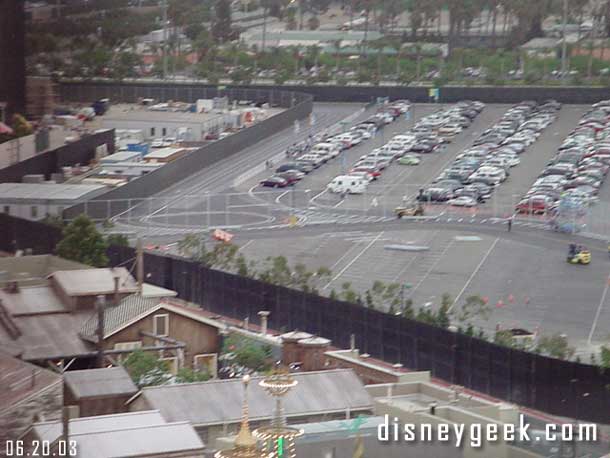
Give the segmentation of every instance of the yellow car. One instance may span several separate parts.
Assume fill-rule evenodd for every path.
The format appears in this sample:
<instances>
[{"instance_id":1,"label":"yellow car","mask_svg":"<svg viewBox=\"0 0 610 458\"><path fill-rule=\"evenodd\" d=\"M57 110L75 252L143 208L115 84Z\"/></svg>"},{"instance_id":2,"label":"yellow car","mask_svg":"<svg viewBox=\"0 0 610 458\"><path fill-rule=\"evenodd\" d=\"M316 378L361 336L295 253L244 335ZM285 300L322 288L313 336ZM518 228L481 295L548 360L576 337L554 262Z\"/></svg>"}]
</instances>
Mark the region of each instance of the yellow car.
<instances>
[{"instance_id":1,"label":"yellow car","mask_svg":"<svg viewBox=\"0 0 610 458\"><path fill-rule=\"evenodd\" d=\"M590 264L591 260L591 253L588 249L583 249L577 252L572 255L568 255L567 262L571 264L581 264L586 265Z\"/></svg>"}]
</instances>

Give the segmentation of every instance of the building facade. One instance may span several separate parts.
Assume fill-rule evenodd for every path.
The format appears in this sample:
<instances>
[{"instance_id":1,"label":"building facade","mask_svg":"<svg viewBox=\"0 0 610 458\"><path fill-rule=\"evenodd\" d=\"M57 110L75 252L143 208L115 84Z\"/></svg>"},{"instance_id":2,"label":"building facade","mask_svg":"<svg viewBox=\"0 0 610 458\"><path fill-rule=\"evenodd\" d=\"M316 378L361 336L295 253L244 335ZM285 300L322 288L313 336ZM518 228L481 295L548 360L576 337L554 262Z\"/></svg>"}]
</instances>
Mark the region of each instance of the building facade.
<instances>
[{"instance_id":1,"label":"building facade","mask_svg":"<svg viewBox=\"0 0 610 458\"><path fill-rule=\"evenodd\" d=\"M4 108L0 108L0 120L9 122L14 113L25 113L26 103L25 54L25 25L24 2L20 0L0 0L0 104L5 104Z\"/></svg>"}]
</instances>

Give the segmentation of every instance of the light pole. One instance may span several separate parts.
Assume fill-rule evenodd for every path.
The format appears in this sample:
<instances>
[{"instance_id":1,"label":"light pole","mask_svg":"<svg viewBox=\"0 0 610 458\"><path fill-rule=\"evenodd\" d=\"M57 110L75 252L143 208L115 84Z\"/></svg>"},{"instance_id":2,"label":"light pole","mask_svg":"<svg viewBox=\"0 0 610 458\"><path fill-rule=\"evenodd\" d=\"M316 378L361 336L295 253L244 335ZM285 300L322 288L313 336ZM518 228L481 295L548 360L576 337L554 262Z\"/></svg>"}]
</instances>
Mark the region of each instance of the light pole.
<instances>
[{"instance_id":1,"label":"light pole","mask_svg":"<svg viewBox=\"0 0 610 458\"><path fill-rule=\"evenodd\" d=\"M568 0L563 0L563 13L562 36L562 51L561 62L562 80L564 80L566 76L567 68L567 49L566 32L567 28L568 6Z\"/></svg>"},{"instance_id":2,"label":"light pole","mask_svg":"<svg viewBox=\"0 0 610 458\"><path fill-rule=\"evenodd\" d=\"M166 80L167 76L168 65L167 56L167 43L168 39L167 26L167 0L163 0L163 80Z\"/></svg>"}]
</instances>

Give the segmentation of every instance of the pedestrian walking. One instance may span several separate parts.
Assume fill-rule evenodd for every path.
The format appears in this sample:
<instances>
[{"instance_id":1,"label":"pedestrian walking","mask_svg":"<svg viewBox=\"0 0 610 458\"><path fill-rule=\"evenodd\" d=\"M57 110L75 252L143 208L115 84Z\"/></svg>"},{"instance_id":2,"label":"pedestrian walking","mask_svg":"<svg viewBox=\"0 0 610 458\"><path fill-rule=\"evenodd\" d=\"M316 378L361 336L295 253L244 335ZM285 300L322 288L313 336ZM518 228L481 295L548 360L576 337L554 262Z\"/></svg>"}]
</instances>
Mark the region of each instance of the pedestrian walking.
<instances>
[{"instance_id":1,"label":"pedestrian walking","mask_svg":"<svg viewBox=\"0 0 610 458\"><path fill-rule=\"evenodd\" d=\"M510 232L511 232L512 224L513 217L512 216L508 218L507 225L507 231Z\"/></svg>"}]
</instances>

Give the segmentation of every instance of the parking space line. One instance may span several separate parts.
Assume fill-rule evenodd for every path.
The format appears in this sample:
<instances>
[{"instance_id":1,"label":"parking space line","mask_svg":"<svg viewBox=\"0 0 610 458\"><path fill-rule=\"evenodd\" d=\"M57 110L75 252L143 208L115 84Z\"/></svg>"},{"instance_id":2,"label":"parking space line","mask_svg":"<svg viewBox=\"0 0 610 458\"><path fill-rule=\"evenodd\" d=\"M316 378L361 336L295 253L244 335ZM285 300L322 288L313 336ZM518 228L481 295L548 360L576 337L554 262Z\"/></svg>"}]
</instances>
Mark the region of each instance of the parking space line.
<instances>
[{"instance_id":1,"label":"parking space line","mask_svg":"<svg viewBox=\"0 0 610 458\"><path fill-rule=\"evenodd\" d=\"M607 278L605 287L598 307L588 338L588 344L592 344L592 339L602 310L610 284L610 273Z\"/></svg>"},{"instance_id":2,"label":"parking space line","mask_svg":"<svg viewBox=\"0 0 610 458\"><path fill-rule=\"evenodd\" d=\"M493 250L500 239L500 237L497 237L484 256L473 272L470 276L462 289L456 297L453 302L451 306L449 307L448 311L449 313L461 297L467 288L474 278L478 273L482 266L489 256Z\"/></svg>"},{"instance_id":3,"label":"parking space line","mask_svg":"<svg viewBox=\"0 0 610 458\"><path fill-rule=\"evenodd\" d=\"M342 269L340 270L338 274L329 281L328 284L323 287L324 291L326 289L337 279L363 255L385 232L382 231L365 247Z\"/></svg>"}]
</instances>

